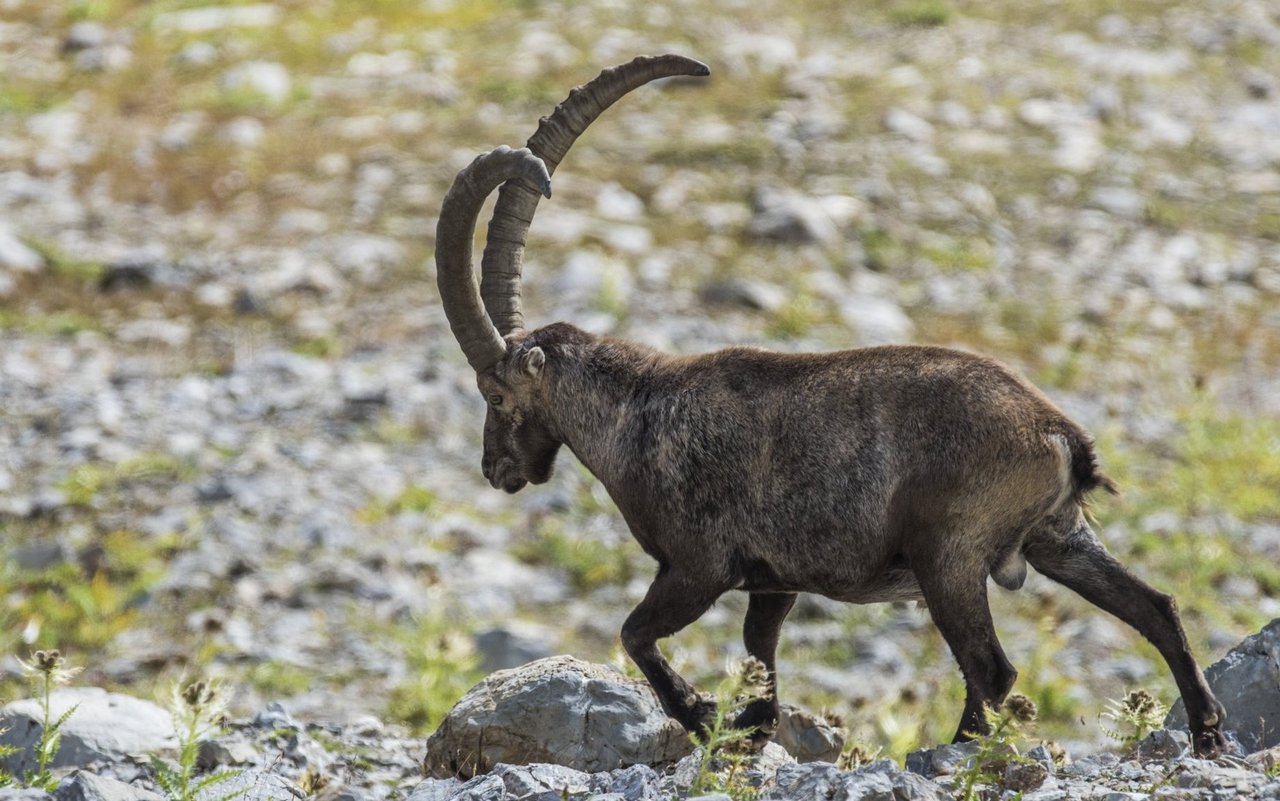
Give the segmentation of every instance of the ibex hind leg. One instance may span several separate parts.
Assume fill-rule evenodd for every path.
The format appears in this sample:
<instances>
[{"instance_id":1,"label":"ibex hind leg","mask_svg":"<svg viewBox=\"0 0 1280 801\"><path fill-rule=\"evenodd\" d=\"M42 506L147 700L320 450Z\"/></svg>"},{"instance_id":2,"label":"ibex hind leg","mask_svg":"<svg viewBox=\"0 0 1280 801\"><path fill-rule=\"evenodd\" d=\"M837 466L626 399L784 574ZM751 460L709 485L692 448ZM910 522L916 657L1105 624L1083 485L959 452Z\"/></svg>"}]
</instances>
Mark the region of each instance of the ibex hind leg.
<instances>
[{"instance_id":1,"label":"ibex hind leg","mask_svg":"<svg viewBox=\"0 0 1280 801\"><path fill-rule=\"evenodd\" d=\"M692 733L703 732L715 709L714 703L699 697L691 685L671 668L658 649L657 641L676 633L698 619L727 588L710 587L705 580L700 581L670 569L661 569L642 601L632 612L623 624L621 637L624 648L653 688L664 711Z\"/></svg>"},{"instance_id":2,"label":"ibex hind leg","mask_svg":"<svg viewBox=\"0 0 1280 801\"><path fill-rule=\"evenodd\" d=\"M793 593L750 593L743 631L743 640L748 654L760 660L768 671L768 696L749 702L733 723L734 728L750 730L753 745L762 747L776 731L780 713L777 697L776 652L782 623L794 605L797 595Z\"/></svg>"},{"instance_id":3,"label":"ibex hind leg","mask_svg":"<svg viewBox=\"0 0 1280 801\"><path fill-rule=\"evenodd\" d=\"M945 559L935 559L931 565L916 571L931 616L959 665L966 684L966 701L953 742L963 742L990 731L983 709L1001 705L1015 682L1017 672L1004 653L997 637L988 602L986 586L987 571L980 566L961 570L958 565L948 565Z\"/></svg>"},{"instance_id":4,"label":"ibex hind leg","mask_svg":"<svg viewBox=\"0 0 1280 801\"><path fill-rule=\"evenodd\" d=\"M1127 623L1155 645L1169 666L1186 707L1196 754L1213 758L1221 753L1226 743L1220 730L1226 713L1209 688L1191 652L1172 597L1156 590L1132 574L1109 553L1082 517L1076 516L1063 531L1042 533L1029 539L1025 551L1029 562L1040 572L1076 592L1090 602Z\"/></svg>"}]
</instances>

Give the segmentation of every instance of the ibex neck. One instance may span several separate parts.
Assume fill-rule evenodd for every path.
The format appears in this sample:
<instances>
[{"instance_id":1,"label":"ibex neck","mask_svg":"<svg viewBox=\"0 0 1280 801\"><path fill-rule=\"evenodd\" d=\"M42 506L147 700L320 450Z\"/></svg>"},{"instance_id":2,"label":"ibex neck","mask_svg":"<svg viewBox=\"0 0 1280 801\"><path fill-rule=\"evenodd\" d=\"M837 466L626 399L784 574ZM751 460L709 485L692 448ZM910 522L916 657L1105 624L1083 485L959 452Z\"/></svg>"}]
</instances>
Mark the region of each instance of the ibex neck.
<instances>
[{"instance_id":1,"label":"ibex neck","mask_svg":"<svg viewBox=\"0 0 1280 801\"><path fill-rule=\"evenodd\" d=\"M586 467L608 487L612 481L626 481L628 461L625 443L627 430L633 423L638 397L652 385L652 375L664 355L635 344L605 339L578 346L573 354L567 353L554 365L548 407L550 426Z\"/></svg>"}]
</instances>

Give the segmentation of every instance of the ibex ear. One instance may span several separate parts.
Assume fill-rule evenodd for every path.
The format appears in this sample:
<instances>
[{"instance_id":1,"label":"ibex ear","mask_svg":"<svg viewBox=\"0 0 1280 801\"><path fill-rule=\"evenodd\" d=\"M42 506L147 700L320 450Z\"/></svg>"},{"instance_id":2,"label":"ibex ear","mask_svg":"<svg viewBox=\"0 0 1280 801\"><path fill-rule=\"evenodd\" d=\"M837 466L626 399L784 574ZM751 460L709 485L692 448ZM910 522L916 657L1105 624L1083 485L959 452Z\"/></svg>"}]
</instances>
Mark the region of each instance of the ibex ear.
<instances>
[{"instance_id":1,"label":"ibex ear","mask_svg":"<svg viewBox=\"0 0 1280 801\"><path fill-rule=\"evenodd\" d=\"M530 348L521 355L521 366L529 376L536 378L539 376L546 359L544 351L539 347L535 347Z\"/></svg>"}]
</instances>

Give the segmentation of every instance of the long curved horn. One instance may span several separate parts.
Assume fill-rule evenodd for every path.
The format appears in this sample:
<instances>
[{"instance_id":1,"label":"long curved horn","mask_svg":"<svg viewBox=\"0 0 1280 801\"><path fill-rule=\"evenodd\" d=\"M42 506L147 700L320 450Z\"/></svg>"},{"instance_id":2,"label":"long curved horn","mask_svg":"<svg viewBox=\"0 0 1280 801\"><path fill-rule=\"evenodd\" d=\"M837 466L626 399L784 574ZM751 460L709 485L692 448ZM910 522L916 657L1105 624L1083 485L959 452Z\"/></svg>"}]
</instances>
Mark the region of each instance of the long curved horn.
<instances>
[{"instance_id":1,"label":"long curved horn","mask_svg":"<svg viewBox=\"0 0 1280 801\"><path fill-rule=\"evenodd\" d=\"M710 74L708 66L695 60L676 55L639 56L628 63L605 70L593 80L572 90L566 100L559 104L551 115L541 119L538 129L527 142L527 147L545 163L549 174L553 173L574 142L602 112L630 91L656 79L681 75L706 76ZM482 260L481 294L485 308L498 331L504 335L522 328L521 287L522 258L528 230L539 202L538 194L522 183L510 182L501 188L489 228Z\"/></svg>"},{"instance_id":2,"label":"long curved horn","mask_svg":"<svg viewBox=\"0 0 1280 801\"><path fill-rule=\"evenodd\" d=\"M472 245L477 217L485 199L501 184L537 187L537 191L550 198L551 190L549 172L543 161L527 149L514 150L502 146L480 156L459 172L443 201L437 228L435 255L438 287L450 326L470 364L478 373L492 366L506 354L504 339L483 309L472 266ZM528 184L513 179L523 178ZM525 189L536 197L533 190Z\"/></svg>"}]
</instances>

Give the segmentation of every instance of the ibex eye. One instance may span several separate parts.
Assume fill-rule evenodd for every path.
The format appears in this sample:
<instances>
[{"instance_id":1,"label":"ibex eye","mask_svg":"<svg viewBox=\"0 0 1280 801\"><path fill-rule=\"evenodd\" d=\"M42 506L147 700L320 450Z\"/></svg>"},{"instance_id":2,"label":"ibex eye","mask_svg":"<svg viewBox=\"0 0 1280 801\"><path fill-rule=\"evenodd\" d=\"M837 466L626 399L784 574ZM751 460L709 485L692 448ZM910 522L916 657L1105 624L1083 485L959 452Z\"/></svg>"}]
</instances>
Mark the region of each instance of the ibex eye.
<instances>
[{"instance_id":1,"label":"ibex eye","mask_svg":"<svg viewBox=\"0 0 1280 801\"><path fill-rule=\"evenodd\" d=\"M503 402L503 396L495 394L489 396L488 400L491 405L495 407L501 406Z\"/></svg>"}]
</instances>

